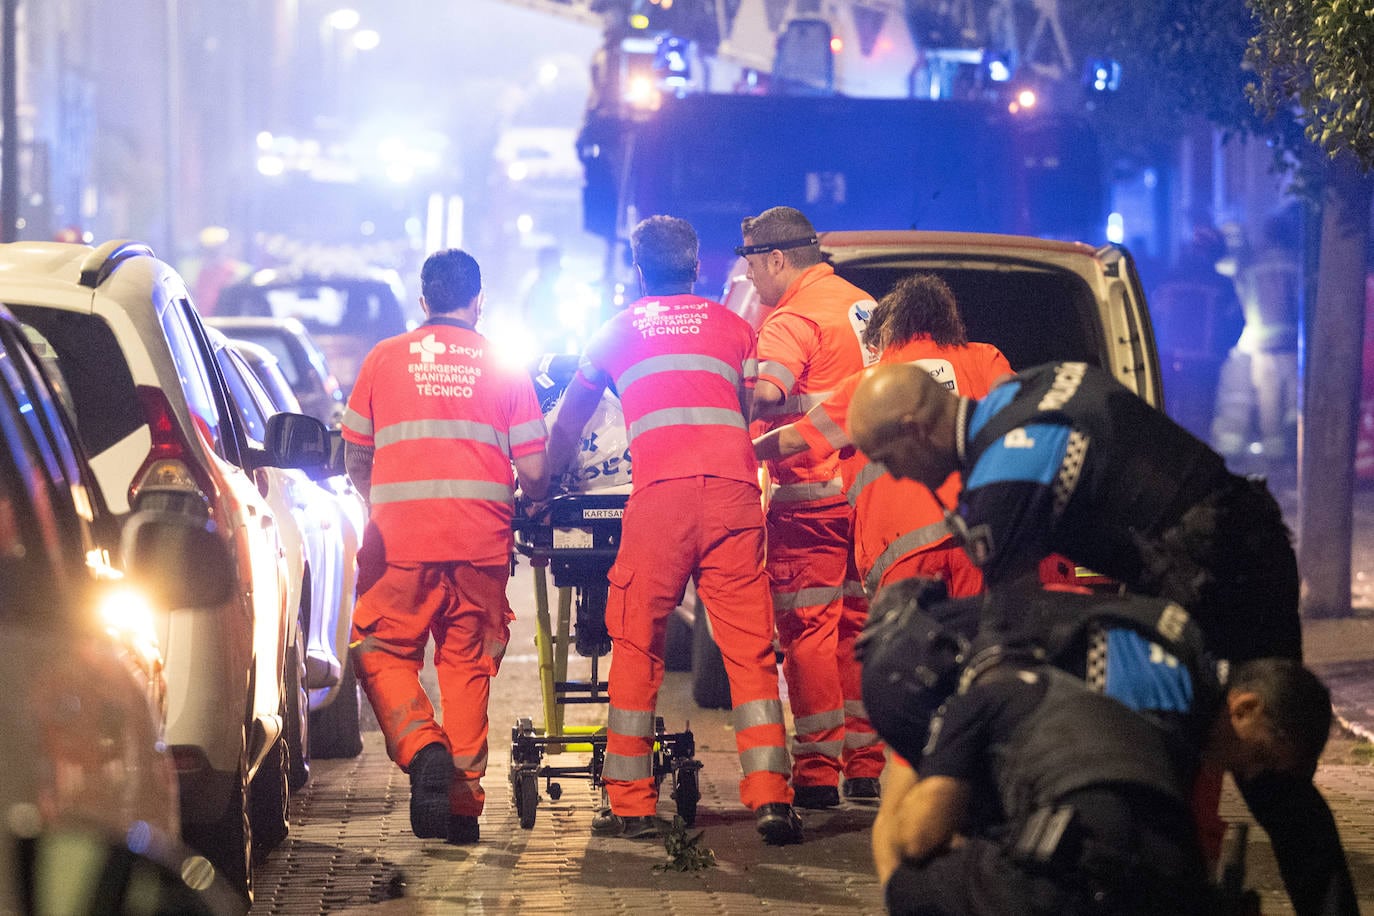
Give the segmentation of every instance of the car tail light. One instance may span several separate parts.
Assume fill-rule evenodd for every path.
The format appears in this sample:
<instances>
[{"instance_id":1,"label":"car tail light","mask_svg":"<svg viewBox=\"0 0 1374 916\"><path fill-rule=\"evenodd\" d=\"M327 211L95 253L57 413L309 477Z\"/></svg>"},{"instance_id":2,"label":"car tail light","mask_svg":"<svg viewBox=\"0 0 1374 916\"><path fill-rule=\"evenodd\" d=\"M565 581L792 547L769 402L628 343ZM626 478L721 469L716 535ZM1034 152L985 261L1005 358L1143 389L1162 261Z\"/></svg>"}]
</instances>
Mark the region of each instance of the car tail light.
<instances>
[{"instance_id":1,"label":"car tail light","mask_svg":"<svg viewBox=\"0 0 1374 916\"><path fill-rule=\"evenodd\" d=\"M204 469L194 460L193 453L178 424L164 392L155 386L139 385L137 392L150 433L151 444L147 458L133 479L129 494L130 506L134 503L139 494L148 490L179 492L195 495L207 503L217 489Z\"/></svg>"},{"instance_id":2,"label":"car tail light","mask_svg":"<svg viewBox=\"0 0 1374 916\"><path fill-rule=\"evenodd\" d=\"M188 745L173 745L168 748L176 771L180 773L189 773L201 771L209 768L209 762L203 751L199 747Z\"/></svg>"}]
</instances>

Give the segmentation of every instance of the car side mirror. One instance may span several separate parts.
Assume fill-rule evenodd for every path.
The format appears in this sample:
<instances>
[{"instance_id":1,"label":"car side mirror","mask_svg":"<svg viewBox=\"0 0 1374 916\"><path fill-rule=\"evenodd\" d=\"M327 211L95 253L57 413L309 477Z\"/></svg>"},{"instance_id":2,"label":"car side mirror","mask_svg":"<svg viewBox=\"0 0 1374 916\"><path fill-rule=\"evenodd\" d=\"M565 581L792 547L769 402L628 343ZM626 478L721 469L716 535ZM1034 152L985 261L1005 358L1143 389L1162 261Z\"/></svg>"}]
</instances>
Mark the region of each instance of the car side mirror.
<instances>
[{"instance_id":1,"label":"car side mirror","mask_svg":"<svg viewBox=\"0 0 1374 916\"><path fill-rule=\"evenodd\" d=\"M126 521L121 534L121 554L126 574L160 606L167 608L212 607L224 604L233 596L236 570L227 546L202 518L160 508L136 509Z\"/></svg>"},{"instance_id":2,"label":"car side mirror","mask_svg":"<svg viewBox=\"0 0 1374 916\"><path fill-rule=\"evenodd\" d=\"M265 460L259 463L267 466L315 471L330 464L331 456L331 440L328 429L316 418L301 414L282 412L268 417L264 439Z\"/></svg>"}]
</instances>

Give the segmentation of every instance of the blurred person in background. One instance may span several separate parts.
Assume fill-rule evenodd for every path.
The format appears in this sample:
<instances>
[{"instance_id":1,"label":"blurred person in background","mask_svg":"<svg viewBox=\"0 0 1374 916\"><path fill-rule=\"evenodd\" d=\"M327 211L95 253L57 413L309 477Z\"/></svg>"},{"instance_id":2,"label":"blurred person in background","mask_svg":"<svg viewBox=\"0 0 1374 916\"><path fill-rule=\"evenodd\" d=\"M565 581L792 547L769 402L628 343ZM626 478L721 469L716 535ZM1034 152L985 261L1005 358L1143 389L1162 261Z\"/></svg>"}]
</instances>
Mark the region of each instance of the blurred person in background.
<instances>
[{"instance_id":1,"label":"blurred person in background","mask_svg":"<svg viewBox=\"0 0 1374 916\"><path fill-rule=\"evenodd\" d=\"M206 226L198 235L200 255L192 268L185 272L186 276L193 277L191 291L193 304L202 316L211 316L215 314L219 296L222 290L252 273L252 266L237 258L236 245L228 230L220 226Z\"/></svg>"},{"instance_id":2,"label":"blurred person in background","mask_svg":"<svg viewBox=\"0 0 1374 916\"><path fill-rule=\"evenodd\" d=\"M1209 225L1198 225L1174 265L1150 293L1149 304L1158 346L1168 414L1202 441L1210 440L1222 364L1239 340L1246 320L1233 281L1219 272L1216 266L1227 251L1222 234Z\"/></svg>"}]
</instances>

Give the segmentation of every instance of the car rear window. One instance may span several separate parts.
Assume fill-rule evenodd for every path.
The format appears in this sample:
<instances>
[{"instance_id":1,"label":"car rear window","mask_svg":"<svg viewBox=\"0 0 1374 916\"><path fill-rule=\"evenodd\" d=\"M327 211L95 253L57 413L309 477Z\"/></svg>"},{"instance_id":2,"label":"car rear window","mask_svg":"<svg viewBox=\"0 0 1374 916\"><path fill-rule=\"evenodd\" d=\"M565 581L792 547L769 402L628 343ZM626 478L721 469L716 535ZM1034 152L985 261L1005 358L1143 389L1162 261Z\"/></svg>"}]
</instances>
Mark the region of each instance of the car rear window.
<instances>
[{"instance_id":1,"label":"car rear window","mask_svg":"<svg viewBox=\"0 0 1374 916\"><path fill-rule=\"evenodd\" d=\"M932 272L943 278L953 290L970 339L993 344L1001 350L1015 370L1057 360L1080 361L1099 366L1103 364L1103 336L1096 298L1088 284L1077 274L1028 264L1008 263L989 267L909 264L896 265L856 263L835 265L838 273L877 299L889 292L899 278L915 272Z\"/></svg>"},{"instance_id":2,"label":"car rear window","mask_svg":"<svg viewBox=\"0 0 1374 916\"><path fill-rule=\"evenodd\" d=\"M88 455L99 455L144 425L145 421L130 370L113 332L103 320L95 316L33 306L10 304L10 308L24 325L44 368L65 406L71 414Z\"/></svg>"}]
</instances>

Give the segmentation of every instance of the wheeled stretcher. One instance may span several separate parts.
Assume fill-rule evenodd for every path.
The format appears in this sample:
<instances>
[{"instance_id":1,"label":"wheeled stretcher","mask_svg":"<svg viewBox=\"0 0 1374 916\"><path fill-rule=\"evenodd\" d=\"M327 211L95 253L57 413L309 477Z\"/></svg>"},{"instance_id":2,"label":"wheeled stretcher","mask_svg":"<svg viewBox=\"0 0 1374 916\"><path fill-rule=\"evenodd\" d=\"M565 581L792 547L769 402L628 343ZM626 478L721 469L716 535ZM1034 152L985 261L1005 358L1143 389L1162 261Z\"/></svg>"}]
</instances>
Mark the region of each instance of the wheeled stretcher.
<instances>
[{"instance_id":1,"label":"wheeled stretcher","mask_svg":"<svg viewBox=\"0 0 1374 916\"><path fill-rule=\"evenodd\" d=\"M530 717L518 718L513 728L509 778L521 828L530 829L534 826L539 798L538 782L543 778L549 799L556 801L561 797L560 778L586 778L599 790L606 749L606 726L566 725L565 707L571 704L608 703L607 682L599 678L601 648L591 653L589 680L569 680L568 660L575 603L577 627L604 633L609 571L619 548L621 521L627 497L622 494L587 493L558 496L551 502L548 523L518 523L515 532L516 549L532 561L536 601L536 643L543 709L543 725L538 728ZM699 772L702 764L694 759L695 747L691 730L666 734L662 717L656 718L652 769L657 787L669 776L677 814L691 826L700 797ZM591 759L582 765L553 765L544 763L544 756L587 752ZM550 612L548 576L551 572L557 593L557 619Z\"/></svg>"}]
</instances>

